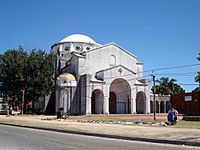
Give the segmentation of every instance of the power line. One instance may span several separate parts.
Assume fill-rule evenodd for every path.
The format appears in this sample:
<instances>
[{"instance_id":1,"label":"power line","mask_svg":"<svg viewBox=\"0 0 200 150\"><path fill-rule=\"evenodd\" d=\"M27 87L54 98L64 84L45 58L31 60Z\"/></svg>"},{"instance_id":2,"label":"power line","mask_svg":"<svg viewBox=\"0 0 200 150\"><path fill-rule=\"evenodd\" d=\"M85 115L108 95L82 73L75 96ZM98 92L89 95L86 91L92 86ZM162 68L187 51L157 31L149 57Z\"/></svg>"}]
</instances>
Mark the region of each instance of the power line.
<instances>
[{"instance_id":1,"label":"power line","mask_svg":"<svg viewBox=\"0 0 200 150\"><path fill-rule=\"evenodd\" d=\"M181 73L167 73L155 74L153 75L160 76L164 75L175 76L193 76L198 72L183 72Z\"/></svg>"},{"instance_id":2,"label":"power line","mask_svg":"<svg viewBox=\"0 0 200 150\"><path fill-rule=\"evenodd\" d=\"M165 70L169 69L182 68L195 66L199 66L200 64L192 64L190 65L185 65L173 67L163 68L153 69L153 72L154 71ZM152 75L147 75L143 76L143 74L141 77L131 78L127 80L123 80L117 82L111 83L114 81L105 83L102 85L117 84L133 80L138 80L138 79L150 76ZM103 79L110 79L114 78L118 79L121 78L123 79L123 77L131 75L135 75L133 74L126 74L124 75L116 76L105 78ZM193 72L188 72L184 73L172 73L154 74L157 75L167 75L172 74L176 75L174 74L181 75L191 73L195 73ZM84 86L86 85L81 85L82 88L82 86L85 87L92 87L95 85L88 85ZM143 71L146 72L152 71L152 70L145 70L147 71ZM96 86L103 86L100 84L98 85ZM140 73L144 73L143 72L139 72L138 74Z\"/></svg>"},{"instance_id":3,"label":"power line","mask_svg":"<svg viewBox=\"0 0 200 150\"><path fill-rule=\"evenodd\" d=\"M142 78L147 76L151 76L149 74L147 75L143 75L143 73L148 72L153 72L163 70L173 69L178 68L183 68L187 67L200 66L200 64L192 64L188 65L185 65L172 67L160 68L148 70L136 73L136 75L137 73L139 77L131 79L129 80L132 80ZM105 78L104 79L120 78L127 76L129 76L133 75L131 76L135 75L131 73L131 74L120 75L119 77L119 75ZM188 74L186 73L165 73L161 74L154 74L157 75L163 75L174 74L178 74L176 75L181 74L179 75L184 74ZM197 73L195 72L188 72L191 73ZM140 77L139 74L142 74Z\"/></svg>"},{"instance_id":4,"label":"power line","mask_svg":"<svg viewBox=\"0 0 200 150\"><path fill-rule=\"evenodd\" d=\"M198 86L200 84L190 83L178 83L176 84L187 86Z\"/></svg>"},{"instance_id":5,"label":"power line","mask_svg":"<svg viewBox=\"0 0 200 150\"><path fill-rule=\"evenodd\" d=\"M143 74L145 72L153 71L153 72L161 70L166 70L170 69L183 68L196 66L200 66L200 64L192 64L188 65L185 65L172 67L160 68L149 70L148 70L141 72L137 73L139 74ZM105 78L103 79L106 79L119 78L132 75L134 74L124 74L126 75L116 76ZM126 81L134 80L138 80L137 79L150 76L151 75L142 75L142 76L134 78L127 80ZM180 75L191 73L197 73L195 72L187 72L185 73L171 73L172 74L176 74L182 76ZM170 74L170 73L167 73L163 74L154 74L157 75L165 75ZM103 85L109 84L111 83L107 83ZM123 82L125 81L121 81L119 82Z\"/></svg>"},{"instance_id":6,"label":"power line","mask_svg":"<svg viewBox=\"0 0 200 150\"><path fill-rule=\"evenodd\" d=\"M163 70L177 69L180 68L185 68L189 67L200 66L200 63L196 64L192 64L188 65L176 66L172 67L160 68L143 71L146 72L153 72Z\"/></svg>"},{"instance_id":7,"label":"power line","mask_svg":"<svg viewBox=\"0 0 200 150\"><path fill-rule=\"evenodd\" d=\"M142 71L144 72L139 72L138 74L151 71L151 72L154 71L152 72L163 70L175 69L179 68L183 68L196 66L200 66L200 64L193 64L189 65L185 65L172 67L160 68L150 70ZM142 77L147 77L152 75L146 75L144 76L129 79L127 80L123 80L116 82L112 83L113 81L112 82L108 82L104 84L103 85L116 84L117 84L125 82L127 83L127 81L136 80L137 80ZM187 75L193 73L197 73L195 72L183 72L185 73L181 72L183 73L171 73L155 74L156 75L181 75L179 76ZM127 90L121 91L115 95L120 95L131 91L132 90L136 89L137 88L136 86L132 88L128 88ZM105 78L104 79L120 78L131 75L135 75L133 74L124 74L126 75L116 76ZM177 83L180 85L185 85L189 86L200 85L198 84L182 83L181 83ZM83 86L86 87L91 87L95 85L85 85L87 86ZM90 98L92 97L90 96L89 96L83 95ZM101 85L97 85L97 86L101 86Z\"/></svg>"}]
</instances>

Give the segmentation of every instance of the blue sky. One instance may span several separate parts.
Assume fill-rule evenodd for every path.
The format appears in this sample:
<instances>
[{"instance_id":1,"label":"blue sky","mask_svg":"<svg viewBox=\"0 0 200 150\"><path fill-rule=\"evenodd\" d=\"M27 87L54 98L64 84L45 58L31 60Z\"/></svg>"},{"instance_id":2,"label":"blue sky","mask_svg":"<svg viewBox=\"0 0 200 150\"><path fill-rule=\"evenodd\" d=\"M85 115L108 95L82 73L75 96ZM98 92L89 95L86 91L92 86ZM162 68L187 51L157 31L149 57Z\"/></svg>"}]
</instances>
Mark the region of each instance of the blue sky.
<instances>
[{"instance_id":1,"label":"blue sky","mask_svg":"<svg viewBox=\"0 0 200 150\"><path fill-rule=\"evenodd\" d=\"M115 0L0 0L0 54L8 49L17 48L20 44L24 49L40 48L49 52L51 45L59 41L70 34L79 33L87 35L92 38L98 43L103 44L114 42L137 56L140 61L144 63L144 70L150 70L160 68L182 66L200 63L196 58L200 52L200 0ZM194 79L196 72L200 70L200 66L195 66L159 71L154 71L157 79L164 75L176 79L186 91L190 91L198 85L184 85L187 84L195 84ZM146 72L146 76L152 72Z\"/></svg>"}]
</instances>

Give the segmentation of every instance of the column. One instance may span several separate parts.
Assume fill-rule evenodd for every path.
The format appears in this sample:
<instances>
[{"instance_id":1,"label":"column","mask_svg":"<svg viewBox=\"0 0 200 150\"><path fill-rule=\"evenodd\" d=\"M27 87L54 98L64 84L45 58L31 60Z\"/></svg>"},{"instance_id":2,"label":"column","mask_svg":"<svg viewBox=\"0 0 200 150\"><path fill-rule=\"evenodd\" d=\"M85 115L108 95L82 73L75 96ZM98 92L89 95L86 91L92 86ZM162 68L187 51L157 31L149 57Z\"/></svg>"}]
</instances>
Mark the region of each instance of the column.
<instances>
[{"instance_id":1,"label":"column","mask_svg":"<svg viewBox=\"0 0 200 150\"><path fill-rule=\"evenodd\" d=\"M150 91L149 93L150 89L147 89L145 93L146 97L146 114L147 114L151 113L150 102ZM147 86L146 88L148 88Z\"/></svg>"},{"instance_id":2,"label":"column","mask_svg":"<svg viewBox=\"0 0 200 150\"><path fill-rule=\"evenodd\" d=\"M58 56L62 56L62 53L61 55L62 51L62 47L63 49L62 43L59 47L59 51L60 55Z\"/></svg>"},{"instance_id":3,"label":"column","mask_svg":"<svg viewBox=\"0 0 200 150\"><path fill-rule=\"evenodd\" d=\"M165 114L167 109L166 106L167 106L165 100L164 103L164 112Z\"/></svg>"},{"instance_id":4,"label":"column","mask_svg":"<svg viewBox=\"0 0 200 150\"><path fill-rule=\"evenodd\" d=\"M72 113L70 111L71 97L70 89L68 87L66 90L67 104L67 114L68 114Z\"/></svg>"},{"instance_id":5,"label":"column","mask_svg":"<svg viewBox=\"0 0 200 150\"><path fill-rule=\"evenodd\" d=\"M103 105L103 114L109 114L109 97L108 96L104 96Z\"/></svg>"},{"instance_id":6,"label":"column","mask_svg":"<svg viewBox=\"0 0 200 150\"><path fill-rule=\"evenodd\" d=\"M131 92L131 99L130 97L131 105L131 114L136 114L136 93L137 95L136 90L132 89Z\"/></svg>"},{"instance_id":7,"label":"column","mask_svg":"<svg viewBox=\"0 0 200 150\"><path fill-rule=\"evenodd\" d=\"M91 98L87 93L86 100L86 114L92 114L91 111Z\"/></svg>"},{"instance_id":8,"label":"column","mask_svg":"<svg viewBox=\"0 0 200 150\"><path fill-rule=\"evenodd\" d=\"M110 85L106 84L104 85L103 86L103 92L104 96L103 101L103 114L109 114L109 99Z\"/></svg>"},{"instance_id":9,"label":"column","mask_svg":"<svg viewBox=\"0 0 200 150\"><path fill-rule=\"evenodd\" d=\"M64 105L63 103L64 109L64 113L67 113L68 109L68 101L67 103L68 98L66 93L66 89L64 88L63 88L63 97L64 103L63 101Z\"/></svg>"},{"instance_id":10,"label":"column","mask_svg":"<svg viewBox=\"0 0 200 150\"><path fill-rule=\"evenodd\" d=\"M91 110L92 112L91 107L91 101L92 91L92 87L90 83L91 75L87 74L86 77L86 86L85 84L86 88L85 87L86 91L86 114L92 114L92 113Z\"/></svg>"},{"instance_id":11,"label":"column","mask_svg":"<svg viewBox=\"0 0 200 150\"><path fill-rule=\"evenodd\" d=\"M158 112L160 113L161 108L159 107L161 107L161 103L162 102L158 101Z\"/></svg>"}]
</instances>

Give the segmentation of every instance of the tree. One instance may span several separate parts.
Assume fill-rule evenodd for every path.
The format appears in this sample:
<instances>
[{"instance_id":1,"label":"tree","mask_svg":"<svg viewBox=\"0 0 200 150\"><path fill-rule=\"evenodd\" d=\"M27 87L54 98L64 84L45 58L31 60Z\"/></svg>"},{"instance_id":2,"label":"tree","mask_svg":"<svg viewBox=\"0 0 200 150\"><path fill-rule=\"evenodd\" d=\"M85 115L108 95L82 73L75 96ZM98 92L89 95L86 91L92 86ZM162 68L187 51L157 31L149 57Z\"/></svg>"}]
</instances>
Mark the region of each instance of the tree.
<instances>
[{"instance_id":1,"label":"tree","mask_svg":"<svg viewBox=\"0 0 200 150\"><path fill-rule=\"evenodd\" d=\"M192 92L200 92L200 87L196 87Z\"/></svg>"},{"instance_id":2,"label":"tree","mask_svg":"<svg viewBox=\"0 0 200 150\"><path fill-rule=\"evenodd\" d=\"M197 72L197 76L195 77L195 81L199 83L199 87L196 88L192 91L195 92L199 92L200 90L200 72ZM197 58L200 62L200 52L199 55Z\"/></svg>"},{"instance_id":3,"label":"tree","mask_svg":"<svg viewBox=\"0 0 200 150\"><path fill-rule=\"evenodd\" d=\"M160 84L158 85L156 85L156 94L165 95L177 93L182 93L186 92L180 87L181 86L175 83L177 81L174 79L170 79L167 77L161 77L160 80L156 81ZM152 90L153 92L153 87Z\"/></svg>"},{"instance_id":4,"label":"tree","mask_svg":"<svg viewBox=\"0 0 200 150\"><path fill-rule=\"evenodd\" d=\"M34 50L36 49L32 50L27 60L26 78L27 86L26 91L26 95L28 99L32 100L34 107L34 102L38 100L39 97L42 97L48 95L53 90L54 86L54 80L53 76L54 70L54 65L53 60L54 58L52 54L46 54L44 51L40 50Z\"/></svg>"},{"instance_id":5,"label":"tree","mask_svg":"<svg viewBox=\"0 0 200 150\"><path fill-rule=\"evenodd\" d=\"M14 103L17 105L21 104L22 94L21 90L25 90L25 100L29 100L34 102L36 100L40 97L45 96L50 94L54 87L54 80L53 76L54 70L53 60L54 58L52 54L48 54L44 51L42 50L38 50L34 49L29 53L26 51L21 47L17 49L7 50L4 54L0 55L0 91L4 97L9 98L10 98L12 103Z\"/></svg>"},{"instance_id":6,"label":"tree","mask_svg":"<svg viewBox=\"0 0 200 150\"><path fill-rule=\"evenodd\" d=\"M175 83L174 85L174 89L173 93L176 94L181 93L185 93L185 90L179 85Z\"/></svg>"},{"instance_id":7,"label":"tree","mask_svg":"<svg viewBox=\"0 0 200 150\"><path fill-rule=\"evenodd\" d=\"M5 97L5 99L12 99L11 103L15 103L17 106L19 103L19 99L21 99L21 95L20 90L23 88L24 84L25 77L24 74L26 63L27 53L20 47L17 49L7 50L5 53L0 55L0 89L3 97Z\"/></svg>"}]
</instances>

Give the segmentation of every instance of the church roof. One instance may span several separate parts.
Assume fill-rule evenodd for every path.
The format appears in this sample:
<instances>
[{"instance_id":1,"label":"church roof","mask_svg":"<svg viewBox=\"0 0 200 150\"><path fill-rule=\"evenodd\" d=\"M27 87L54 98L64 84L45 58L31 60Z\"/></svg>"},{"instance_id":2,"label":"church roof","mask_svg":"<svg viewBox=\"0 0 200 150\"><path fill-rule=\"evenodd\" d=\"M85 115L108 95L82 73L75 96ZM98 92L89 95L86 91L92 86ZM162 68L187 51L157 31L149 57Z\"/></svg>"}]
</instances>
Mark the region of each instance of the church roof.
<instances>
[{"instance_id":1,"label":"church roof","mask_svg":"<svg viewBox=\"0 0 200 150\"><path fill-rule=\"evenodd\" d=\"M133 54L131 53L127 50L121 47L115 43L113 42L103 45L101 45L101 46L87 51L85 51L81 54L92 52L90 51L100 50L102 48L107 47L111 45L112 45L119 48L120 49L129 55L137 59L137 57ZM142 62L141 64L143 64ZM138 63L139 63L139 62L138 61Z\"/></svg>"},{"instance_id":2,"label":"church roof","mask_svg":"<svg viewBox=\"0 0 200 150\"><path fill-rule=\"evenodd\" d=\"M66 37L61 40L60 43L69 42L79 42L86 43L97 44L93 39L85 35L79 34L73 34L71 35Z\"/></svg>"}]
</instances>

